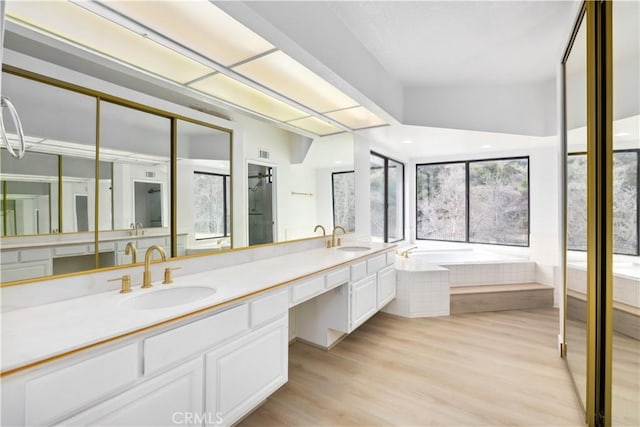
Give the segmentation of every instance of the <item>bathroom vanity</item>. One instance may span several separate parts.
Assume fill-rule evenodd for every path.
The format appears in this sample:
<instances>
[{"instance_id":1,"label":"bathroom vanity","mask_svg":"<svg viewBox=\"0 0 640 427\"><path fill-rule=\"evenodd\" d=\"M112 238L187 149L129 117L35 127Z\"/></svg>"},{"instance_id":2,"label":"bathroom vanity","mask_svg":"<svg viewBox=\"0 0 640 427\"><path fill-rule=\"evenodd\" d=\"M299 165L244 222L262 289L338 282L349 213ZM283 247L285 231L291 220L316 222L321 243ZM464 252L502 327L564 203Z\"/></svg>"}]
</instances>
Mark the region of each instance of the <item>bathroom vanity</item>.
<instances>
[{"instance_id":1,"label":"bathroom vanity","mask_svg":"<svg viewBox=\"0 0 640 427\"><path fill-rule=\"evenodd\" d=\"M152 289L138 289L126 295L113 291L3 313L2 425L169 425L173 424L230 425L246 415L288 380L289 309L295 308L299 339L328 349L395 298L394 246L368 243L368 248L319 248L182 276L169 286L155 282ZM169 299L156 298L159 293L182 288L175 294L190 294L189 289L210 289L199 299L174 306Z\"/></svg>"}]
</instances>

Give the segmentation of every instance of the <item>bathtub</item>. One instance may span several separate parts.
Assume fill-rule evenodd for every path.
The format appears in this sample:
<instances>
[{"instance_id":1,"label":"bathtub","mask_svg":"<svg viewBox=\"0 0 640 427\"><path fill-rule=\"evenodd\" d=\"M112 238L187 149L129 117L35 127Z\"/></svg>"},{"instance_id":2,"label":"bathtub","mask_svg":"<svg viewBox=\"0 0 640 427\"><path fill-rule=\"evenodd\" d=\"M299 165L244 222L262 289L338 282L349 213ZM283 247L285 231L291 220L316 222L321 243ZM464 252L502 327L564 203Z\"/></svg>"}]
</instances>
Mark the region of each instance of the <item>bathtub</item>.
<instances>
[{"instance_id":1,"label":"bathtub","mask_svg":"<svg viewBox=\"0 0 640 427\"><path fill-rule=\"evenodd\" d=\"M396 298L382 311L406 317L422 317L445 316L450 314L450 287L475 286L536 282L536 264L523 258L512 256L470 249L435 250L418 248L411 251L408 258L396 256Z\"/></svg>"},{"instance_id":2,"label":"bathtub","mask_svg":"<svg viewBox=\"0 0 640 427\"><path fill-rule=\"evenodd\" d=\"M436 265L452 265L478 263L496 263L507 262L526 261L522 258L488 252L469 249L438 250L422 249L417 248L411 251L409 258L414 259L418 258L426 260L428 263Z\"/></svg>"},{"instance_id":3,"label":"bathtub","mask_svg":"<svg viewBox=\"0 0 640 427\"><path fill-rule=\"evenodd\" d=\"M536 281L536 267L535 263L520 257L469 249L440 250L418 249L413 250L409 255L408 261L404 263L419 268L428 265L434 265L448 269L449 274L449 283L451 287L462 286L474 286L516 283L530 283ZM402 269L403 265L395 267Z\"/></svg>"}]
</instances>

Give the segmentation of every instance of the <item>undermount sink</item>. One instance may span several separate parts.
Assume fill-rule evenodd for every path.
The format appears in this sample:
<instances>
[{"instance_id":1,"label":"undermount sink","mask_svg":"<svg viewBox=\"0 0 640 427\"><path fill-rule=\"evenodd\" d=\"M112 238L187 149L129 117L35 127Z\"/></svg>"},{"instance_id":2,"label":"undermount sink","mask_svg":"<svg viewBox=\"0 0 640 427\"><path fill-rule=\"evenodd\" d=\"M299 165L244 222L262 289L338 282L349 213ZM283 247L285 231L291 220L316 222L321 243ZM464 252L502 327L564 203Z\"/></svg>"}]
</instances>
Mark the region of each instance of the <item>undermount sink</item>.
<instances>
[{"instance_id":1,"label":"undermount sink","mask_svg":"<svg viewBox=\"0 0 640 427\"><path fill-rule=\"evenodd\" d=\"M371 249L370 247L362 246L342 246L337 248L338 250L348 252L355 252L366 251Z\"/></svg>"},{"instance_id":2,"label":"undermount sink","mask_svg":"<svg viewBox=\"0 0 640 427\"><path fill-rule=\"evenodd\" d=\"M120 307L137 310L144 310L166 308L189 303L210 297L216 292L215 289L202 286L187 286L183 287L175 287L162 289L134 296L120 302Z\"/></svg>"}]
</instances>

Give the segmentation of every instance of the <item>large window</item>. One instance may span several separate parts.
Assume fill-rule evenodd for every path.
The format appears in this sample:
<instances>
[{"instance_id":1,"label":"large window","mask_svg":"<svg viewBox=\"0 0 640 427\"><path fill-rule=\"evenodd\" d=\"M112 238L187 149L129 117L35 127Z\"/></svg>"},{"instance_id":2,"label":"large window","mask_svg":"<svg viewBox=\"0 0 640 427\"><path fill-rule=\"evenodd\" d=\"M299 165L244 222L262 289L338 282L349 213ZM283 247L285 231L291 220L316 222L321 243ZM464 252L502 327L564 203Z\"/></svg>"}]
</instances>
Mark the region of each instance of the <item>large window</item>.
<instances>
[{"instance_id":1,"label":"large window","mask_svg":"<svg viewBox=\"0 0 640 427\"><path fill-rule=\"evenodd\" d=\"M443 163L437 164L418 165L417 173L417 238L422 239L457 241L466 241L466 163Z\"/></svg>"},{"instance_id":2,"label":"large window","mask_svg":"<svg viewBox=\"0 0 640 427\"><path fill-rule=\"evenodd\" d=\"M621 150L614 152L613 179L613 235L614 253L628 255L640 255L638 236L639 232L638 199L639 160L640 150ZM585 251L587 246L586 231L587 221L586 216L587 196L586 187L587 160L585 154L570 154L567 164L567 249Z\"/></svg>"},{"instance_id":3,"label":"large window","mask_svg":"<svg viewBox=\"0 0 640 427\"><path fill-rule=\"evenodd\" d=\"M416 239L437 240L504 245L529 246L529 157L512 158L426 164L418 164L416 170Z\"/></svg>"},{"instance_id":4,"label":"large window","mask_svg":"<svg viewBox=\"0 0 640 427\"><path fill-rule=\"evenodd\" d=\"M348 171L344 172L338 172L332 173L332 187L333 209L333 218L334 226L339 225L343 226L347 232L351 232L355 231L355 175L354 171Z\"/></svg>"},{"instance_id":5,"label":"large window","mask_svg":"<svg viewBox=\"0 0 640 427\"><path fill-rule=\"evenodd\" d=\"M230 229L229 206L229 175L200 172L194 172L194 200L195 234L196 240L200 240L210 238L217 238L229 236Z\"/></svg>"},{"instance_id":6,"label":"large window","mask_svg":"<svg viewBox=\"0 0 640 427\"><path fill-rule=\"evenodd\" d=\"M376 153L372 152L370 158L371 235L376 240L387 242L395 242L404 239L404 164Z\"/></svg>"}]
</instances>

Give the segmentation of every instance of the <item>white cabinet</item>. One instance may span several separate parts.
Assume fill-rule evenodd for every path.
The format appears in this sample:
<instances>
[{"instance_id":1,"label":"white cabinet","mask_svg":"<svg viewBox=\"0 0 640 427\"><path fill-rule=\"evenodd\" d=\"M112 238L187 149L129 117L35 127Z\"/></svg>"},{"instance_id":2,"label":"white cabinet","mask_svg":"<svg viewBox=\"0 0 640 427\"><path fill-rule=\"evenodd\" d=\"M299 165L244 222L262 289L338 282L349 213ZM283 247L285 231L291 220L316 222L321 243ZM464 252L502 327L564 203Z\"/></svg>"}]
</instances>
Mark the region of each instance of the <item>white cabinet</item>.
<instances>
[{"instance_id":1,"label":"white cabinet","mask_svg":"<svg viewBox=\"0 0 640 427\"><path fill-rule=\"evenodd\" d=\"M134 382L138 377L138 352L137 345L132 344L82 361L78 363L38 375L26 381L24 386L25 406L25 425L40 425L55 422L86 405L117 391Z\"/></svg>"},{"instance_id":2,"label":"white cabinet","mask_svg":"<svg viewBox=\"0 0 640 427\"><path fill-rule=\"evenodd\" d=\"M202 409L203 395L203 361L202 356L169 371L145 381L126 391L60 423L60 425L121 426L167 426L179 424L193 425L195 417L206 417Z\"/></svg>"},{"instance_id":3,"label":"white cabinet","mask_svg":"<svg viewBox=\"0 0 640 427\"><path fill-rule=\"evenodd\" d=\"M218 420L208 424L230 425L243 416L285 383L288 377L288 319L285 317L206 355L205 412Z\"/></svg>"},{"instance_id":4,"label":"white cabinet","mask_svg":"<svg viewBox=\"0 0 640 427\"><path fill-rule=\"evenodd\" d=\"M249 313L247 304L243 304L205 318L148 338L144 340L144 374L147 375L198 354L202 354L213 346L242 333L249 329Z\"/></svg>"},{"instance_id":5,"label":"white cabinet","mask_svg":"<svg viewBox=\"0 0 640 427\"><path fill-rule=\"evenodd\" d=\"M377 306L378 310L382 308L395 298L396 292L396 276L394 266L390 266L377 272Z\"/></svg>"},{"instance_id":6,"label":"white cabinet","mask_svg":"<svg viewBox=\"0 0 640 427\"><path fill-rule=\"evenodd\" d=\"M324 292L325 288L325 276L316 276L318 277L296 283L290 286L290 307L294 306Z\"/></svg>"},{"instance_id":7,"label":"white cabinet","mask_svg":"<svg viewBox=\"0 0 640 427\"><path fill-rule=\"evenodd\" d=\"M352 331L378 311L377 310L377 282L375 273L358 282L351 284L350 313L350 331Z\"/></svg>"}]
</instances>

